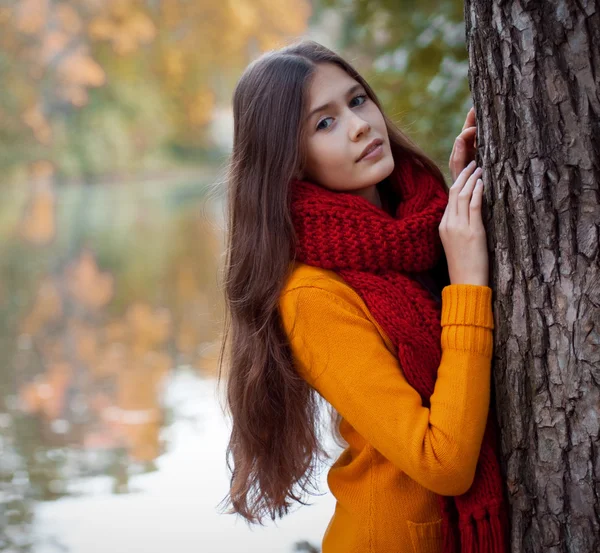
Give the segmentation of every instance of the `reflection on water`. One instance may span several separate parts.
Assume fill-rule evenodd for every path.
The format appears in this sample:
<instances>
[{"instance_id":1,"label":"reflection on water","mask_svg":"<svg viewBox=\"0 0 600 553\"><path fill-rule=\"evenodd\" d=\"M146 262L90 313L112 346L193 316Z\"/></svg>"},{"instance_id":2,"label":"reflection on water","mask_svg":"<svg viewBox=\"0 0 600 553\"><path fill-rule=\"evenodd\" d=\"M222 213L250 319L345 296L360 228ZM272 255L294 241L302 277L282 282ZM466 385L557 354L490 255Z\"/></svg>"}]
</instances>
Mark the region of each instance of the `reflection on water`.
<instances>
[{"instance_id":1,"label":"reflection on water","mask_svg":"<svg viewBox=\"0 0 600 553\"><path fill-rule=\"evenodd\" d=\"M166 381L163 403L173 421L160 432L165 453L155 460L155 471L129 476L126 493L114 495L116 474L81 478L70 484L71 497L37 505L35 532L43 543L34 548L34 553L56 553L63 551L78 553L134 552L157 553L172 551L179 553L236 553L293 552L295 543L306 540L318 545L334 509L334 501L330 493L310 498L311 506L301 506L281 521L250 529L235 516L219 514L215 507L227 491L228 483L224 457L229 428L217 399L214 379L200 377L190 370L183 368L170 373ZM322 492L327 492L324 470L321 485Z\"/></svg>"},{"instance_id":2,"label":"reflection on water","mask_svg":"<svg viewBox=\"0 0 600 553\"><path fill-rule=\"evenodd\" d=\"M223 249L218 207L205 198L207 180L194 175L188 178L97 187L34 187L5 194L0 211L0 416L0 550L10 553L56 553L202 551L209 553L292 551L292 544L303 539L318 544L334 509L323 474L322 490L326 495L312 499L314 505L301 508L276 524L252 530L234 516L218 514L216 507L228 490L225 454L229 429L215 396L215 363L221 327L221 309L217 266Z\"/></svg>"}]
</instances>

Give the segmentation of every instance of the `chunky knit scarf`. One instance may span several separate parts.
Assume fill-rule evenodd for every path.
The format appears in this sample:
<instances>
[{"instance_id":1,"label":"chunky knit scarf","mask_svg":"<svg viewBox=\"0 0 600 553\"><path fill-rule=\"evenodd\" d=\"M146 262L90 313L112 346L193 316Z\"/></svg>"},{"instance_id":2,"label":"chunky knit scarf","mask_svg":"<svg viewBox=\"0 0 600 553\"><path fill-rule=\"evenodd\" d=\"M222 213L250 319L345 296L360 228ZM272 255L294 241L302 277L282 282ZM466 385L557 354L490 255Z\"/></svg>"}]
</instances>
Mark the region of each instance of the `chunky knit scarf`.
<instances>
[{"instance_id":1,"label":"chunky knit scarf","mask_svg":"<svg viewBox=\"0 0 600 553\"><path fill-rule=\"evenodd\" d=\"M335 271L361 296L370 311L394 344L400 366L407 380L420 393L424 405L429 407L429 398L433 392L441 356L441 303L424 286L432 269L443 256L439 225L448 201L448 193L443 184L416 162L407 158L396 162L396 168L389 178L392 189L399 202L393 217L365 199L356 195L331 191L309 182L296 180L292 184L292 216L297 237L296 259L307 264ZM493 417L490 409L473 485L465 494L453 497L439 496L442 511L443 553L505 553L507 520L504 506Z\"/></svg>"}]
</instances>

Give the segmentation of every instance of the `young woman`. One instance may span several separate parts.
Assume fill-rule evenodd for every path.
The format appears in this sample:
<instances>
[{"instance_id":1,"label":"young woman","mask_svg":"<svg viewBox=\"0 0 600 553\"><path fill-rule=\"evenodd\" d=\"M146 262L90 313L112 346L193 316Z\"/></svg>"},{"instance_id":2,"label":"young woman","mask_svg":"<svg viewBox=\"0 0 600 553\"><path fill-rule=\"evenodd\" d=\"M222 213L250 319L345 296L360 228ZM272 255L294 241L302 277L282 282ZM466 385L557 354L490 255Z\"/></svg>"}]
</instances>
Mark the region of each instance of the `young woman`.
<instances>
[{"instance_id":1,"label":"young woman","mask_svg":"<svg viewBox=\"0 0 600 553\"><path fill-rule=\"evenodd\" d=\"M229 316L220 363L228 366L227 403L234 423L226 458L232 474L228 505L250 523L281 516L307 492L320 456L327 456L319 440L318 398L324 398L337 414L336 428L346 448L328 472L328 485L338 502L322 542L322 553L504 552L506 523L493 421L489 408L493 318L485 232L481 217L482 191L481 170L468 161L474 157L475 117L471 109L449 160L454 184L448 192L441 170L384 115L375 93L351 65L316 42L305 41L264 55L246 69L234 92L234 143L229 176L228 237L225 289Z\"/></svg>"}]
</instances>

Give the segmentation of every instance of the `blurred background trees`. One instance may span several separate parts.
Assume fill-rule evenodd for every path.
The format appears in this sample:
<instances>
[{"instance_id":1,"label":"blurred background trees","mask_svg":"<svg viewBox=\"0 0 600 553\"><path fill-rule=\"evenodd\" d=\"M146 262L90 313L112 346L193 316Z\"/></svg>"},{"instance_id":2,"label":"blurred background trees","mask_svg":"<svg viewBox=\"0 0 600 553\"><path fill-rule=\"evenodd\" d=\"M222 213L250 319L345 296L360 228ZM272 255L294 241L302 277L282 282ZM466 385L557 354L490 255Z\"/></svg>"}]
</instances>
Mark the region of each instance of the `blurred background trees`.
<instances>
[{"instance_id":1,"label":"blurred background trees","mask_svg":"<svg viewBox=\"0 0 600 553\"><path fill-rule=\"evenodd\" d=\"M211 138L211 126L218 97L227 98L237 74L258 52L281 45L285 37L300 35L305 29L311 6L305 1L237 0L233 2L189 2L185 0L23 0L1 2L0 7L0 78L5 85L0 94L0 161L5 177L39 159L48 159L61 179L72 177L91 179L101 176L129 174L168 167L187 155L197 161L215 153L215 145Z\"/></svg>"}]
</instances>

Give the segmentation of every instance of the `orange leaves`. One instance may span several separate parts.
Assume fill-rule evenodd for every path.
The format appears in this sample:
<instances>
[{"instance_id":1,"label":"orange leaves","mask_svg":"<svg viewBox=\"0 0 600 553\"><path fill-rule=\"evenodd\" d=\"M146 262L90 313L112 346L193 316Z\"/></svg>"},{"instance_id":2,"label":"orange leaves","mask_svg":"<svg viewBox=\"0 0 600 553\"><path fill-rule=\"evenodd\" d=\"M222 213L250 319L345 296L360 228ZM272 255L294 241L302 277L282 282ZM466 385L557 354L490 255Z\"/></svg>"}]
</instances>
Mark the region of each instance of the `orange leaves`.
<instances>
[{"instance_id":1,"label":"orange leaves","mask_svg":"<svg viewBox=\"0 0 600 553\"><path fill-rule=\"evenodd\" d=\"M72 371L69 363L59 362L50 364L45 375L26 385L21 389L19 398L23 409L28 412L33 413L40 413L48 420L54 420L60 417L64 402L64 397L70 381Z\"/></svg>"},{"instance_id":2,"label":"orange leaves","mask_svg":"<svg viewBox=\"0 0 600 553\"><path fill-rule=\"evenodd\" d=\"M130 2L120 0L111 2L108 12L92 20L89 26L89 32L92 39L109 41L117 54L124 55L133 53L143 44L149 43L156 37L156 28L149 16L139 9L135 8Z\"/></svg>"},{"instance_id":3,"label":"orange leaves","mask_svg":"<svg viewBox=\"0 0 600 553\"><path fill-rule=\"evenodd\" d=\"M36 335L43 326L54 320L59 319L62 314L63 310L62 300L58 289L55 283L50 278L46 278L40 283L33 307L21 324L21 333L31 335Z\"/></svg>"},{"instance_id":4,"label":"orange leaves","mask_svg":"<svg viewBox=\"0 0 600 553\"><path fill-rule=\"evenodd\" d=\"M49 277L40 283L33 307L22 323L20 332L31 337L42 355L44 372L21 386L19 393L21 408L26 412L38 414L50 422L60 418L70 422L73 406L69 389L76 389L78 401L85 401L90 418L83 436L72 435L70 439L80 439L85 447L118 447L125 444L131 458L140 461L150 461L160 454L159 431L163 416L159 400L164 379L173 365L173 360L163 349L171 334L171 315L166 308L155 309L142 301L132 303L123 317L102 324L107 315L104 311L113 295L113 276L99 269L92 251L86 250L66 267L62 277L56 280Z\"/></svg>"},{"instance_id":5,"label":"orange leaves","mask_svg":"<svg viewBox=\"0 0 600 553\"><path fill-rule=\"evenodd\" d=\"M83 22L80 16L70 4L64 2L56 5L55 9L57 19L65 33L69 35L75 35L80 33L83 29Z\"/></svg>"},{"instance_id":6,"label":"orange leaves","mask_svg":"<svg viewBox=\"0 0 600 553\"><path fill-rule=\"evenodd\" d=\"M18 30L23 33L31 35L38 33L42 30L47 23L49 15L49 11L48 0L20 0L17 7L15 17L15 23Z\"/></svg>"},{"instance_id":7,"label":"orange leaves","mask_svg":"<svg viewBox=\"0 0 600 553\"><path fill-rule=\"evenodd\" d=\"M46 245L55 237L56 227L55 205L56 201L52 180L54 169L53 165L49 162L43 160L32 163L30 167L31 184L30 189L30 197L18 229L20 236L29 242L38 245Z\"/></svg>"},{"instance_id":8,"label":"orange leaves","mask_svg":"<svg viewBox=\"0 0 600 553\"><path fill-rule=\"evenodd\" d=\"M45 110L55 97L78 107L85 105L88 99L87 88L102 86L106 80L105 72L99 64L91 58L86 31L86 27L83 17L72 3L66 2L49 3L48 0L24 0L19 2L12 15L13 35L27 35L27 39L20 48L14 37L7 43L15 51L11 52L15 63L23 64L32 89L39 93L39 81L45 77L50 76L49 82L54 82L55 86L50 89L46 88L46 102L36 101L24 113L25 122L34 132L35 138L42 144L49 144L51 137L48 120L50 115ZM11 27L10 20L4 27ZM8 29L1 28L0 33Z\"/></svg>"},{"instance_id":9,"label":"orange leaves","mask_svg":"<svg viewBox=\"0 0 600 553\"><path fill-rule=\"evenodd\" d=\"M86 251L74 262L69 265L66 270L66 281L67 287L71 295L81 304L90 309L99 309L107 305L114 293L114 278L108 273L101 273L98 268L94 256L90 251Z\"/></svg>"},{"instance_id":10,"label":"orange leaves","mask_svg":"<svg viewBox=\"0 0 600 553\"><path fill-rule=\"evenodd\" d=\"M42 111L39 102L26 110L23 115L23 118L25 122L32 130L37 140L43 144L49 144L52 136L52 130L47 119Z\"/></svg>"},{"instance_id":11,"label":"orange leaves","mask_svg":"<svg viewBox=\"0 0 600 553\"><path fill-rule=\"evenodd\" d=\"M44 153L55 157L63 174L98 174L118 171L164 163L162 147L167 140L190 150L216 146L211 125L221 94L224 100L230 94L231 79L252 57L265 50L276 47L306 31L311 9L309 0L226 0L214 2L186 0L14 0L9 7L0 6L0 48L10 58L2 81L8 83L6 94L15 98L16 109L12 124L18 129L21 147L15 145L15 150ZM105 86L111 89L93 96L94 105L78 117L66 118L69 108L85 108L90 101L90 90ZM113 148L118 149L120 156L112 155Z\"/></svg>"},{"instance_id":12,"label":"orange leaves","mask_svg":"<svg viewBox=\"0 0 600 553\"><path fill-rule=\"evenodd\" d=\"M168 309L158 309L154 311L147 304L135 303L127 309L126 320L132 332L132 346L135 353L144 353L164 343L169 337L171 330L171 317Z\"/></svg>"},{"instance_id":13,"label":"orange leaves","mask_svg":"<svg viewBox=\"0 0 600 553\"><path fill-rule=\"evenodd\" d=\"M94 365L99 356L99 342L97 328L72 318L69 322L69 327L68 331L73 344L73 349L72 353L78 361L82 362L88 367Z\"/></svg>"},{"instance_id":14,"label":"orange leaves","mask_svg":"<svg viewBox=\"0 0 600 553\"><path fill-rule=\"evenodd\" d=\"M38 415L53 428L60 419L63 434L48 433L45 439L92 448L125 447L131 460L149 461L161 453L160 428L163 423L161 399L166 377L176 364L190 366L205 374L214 372L219 349L215 334L220 314L215 308L217 301L216 262L222 249L221 236L205 205L188 205L177 215L161 200L156 200L159 210L136 194L118 195L105 202L94 196L95 208L89 209L90 226L77 228L87 239L87 246L68 263L56 260L72 255L69 249L71 227L62 228L53 245L51 263L44 268L49 276L36 281L37 289L27 291L34 298L25 306L29 310L13 333L21 345L15 365L19 370L21 407ZM52 181L54 168L49 162L31 165L31 178L42 188ZM118 212L111 221L95 216L117 205L131 206L128 226ZM137 230L134 221L142 215L146 218L143 226ZM73 208L60 212L60 217L72 216ZM101 264L101 259L110 259L110 269ZM27 252L37 253L41 249L26 247ZM80 202L79 209L86 208L86 202ZM103 253L99 260L95 247Z\"/></svg>"},{"instance_id":15,"label":"orange leaves","mask_svg":"<svg viewBox=\"0 0 600 553\"><path fill-rule=\"evenodd\" d=\"M104 84L106 78L104 70L87 54L87 48L82 47L71 53L60 65L57 70L57 77L63 83L59 93L62 98L67 99L73 106L81 107L85 105L88 99L87 88L94 87L98 87Z\"/></svg>"}]
</instances>

